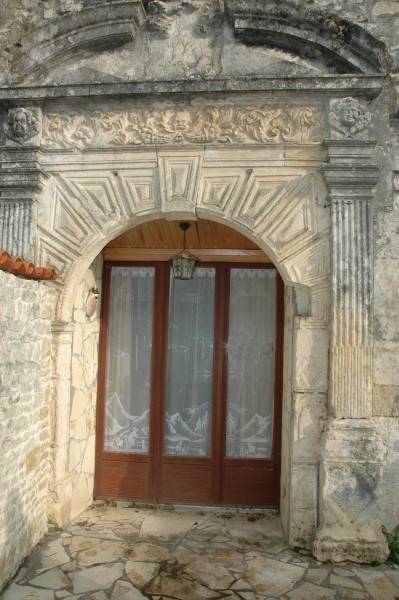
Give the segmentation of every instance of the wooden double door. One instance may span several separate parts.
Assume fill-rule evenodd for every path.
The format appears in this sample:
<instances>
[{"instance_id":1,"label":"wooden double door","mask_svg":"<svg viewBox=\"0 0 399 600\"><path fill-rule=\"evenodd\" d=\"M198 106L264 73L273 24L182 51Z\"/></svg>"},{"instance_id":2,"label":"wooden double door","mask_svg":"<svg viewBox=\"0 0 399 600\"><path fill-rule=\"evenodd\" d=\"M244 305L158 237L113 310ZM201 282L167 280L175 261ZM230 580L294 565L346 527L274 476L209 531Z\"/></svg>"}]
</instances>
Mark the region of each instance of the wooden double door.
<instances>
[{"instance_id":1,"label":"wooden double door","mask_svg":"<svg viewBox=\"0 0 399 600\"><path fill-rule=\"evenodd\" d=\"M254 506L278 506L279 497L281 406L281 362L282 282L273 265L206 263L197 265L192 280L174 280L169 263L105 263L103 285L95 487L95 497L180 504Z\"/></svg>"}]
</instances>

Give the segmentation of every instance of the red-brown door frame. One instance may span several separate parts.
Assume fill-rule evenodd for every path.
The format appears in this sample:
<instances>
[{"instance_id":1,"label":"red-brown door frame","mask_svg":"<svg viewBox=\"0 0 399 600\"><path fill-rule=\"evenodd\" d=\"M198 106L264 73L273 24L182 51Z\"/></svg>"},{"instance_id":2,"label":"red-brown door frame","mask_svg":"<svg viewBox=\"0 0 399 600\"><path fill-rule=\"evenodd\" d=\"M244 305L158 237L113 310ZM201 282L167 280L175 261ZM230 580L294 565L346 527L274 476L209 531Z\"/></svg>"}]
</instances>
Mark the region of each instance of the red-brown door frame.
<instances>
[{"instance_id":1,"label":"red-brown door frame","mask_svg":"<svg viewBox=\"0 0 399 600\"><path fill-rule=\"evenodd\" d=\"M211 459L197 459L196 464L209 464L213 472L212 480L209 484L209 494L205 493L202 498L188 500L184 498L179 499L163 489L164 470L170 467L172 473L177 473L179 464L188 467L181 469L182 474L191 472L193 462L192 457L164 457L163 452L167 351L169 291L169 274L170 268L168 263L105 262L104 268L99 359L99 396L97 416L95 498L110 497L141 501L194 502L198 504L247 505L279 506L279 490L281 446L283 309L283 283L277 272L276 285L276 312L274 404L272 459L240 459L224 457L225 439L227 364L225 358L225 343L228 333L228 313L225 302L228 295L230 268L275 268L266 264L203 263L203 267L215 267L217 271L215 294L212 429ZM153 314L153 342L151 380L150 435L150 455L136 455L128 453L104 453L105 397L108 325L110 304L110 274L113 266L153 266L156 272L155 280ZM247 477L254 477L252 472L255 465L258 470L258 488L269 486L272 492L261 501L257 500L256 492L253 500L242 501L239 490L241 485L239 477L235 485L233 473L241 471ZM228 472L232 498L225 498L224 493ZM139 481L137 493L132 494L135 481ZM107 485L106 478L115 481L115 485Z\"/></svg>"}]
</instances>

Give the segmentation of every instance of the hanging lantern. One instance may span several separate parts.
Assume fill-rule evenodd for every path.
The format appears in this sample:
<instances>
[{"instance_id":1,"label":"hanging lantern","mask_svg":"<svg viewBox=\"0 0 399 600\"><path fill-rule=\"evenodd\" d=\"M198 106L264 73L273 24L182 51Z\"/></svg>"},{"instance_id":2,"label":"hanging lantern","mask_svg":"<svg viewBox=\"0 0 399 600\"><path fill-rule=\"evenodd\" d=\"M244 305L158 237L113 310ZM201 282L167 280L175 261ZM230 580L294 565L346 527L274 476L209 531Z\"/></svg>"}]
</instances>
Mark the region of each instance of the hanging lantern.
<instances>
[{"instance_id":1,"label":"hanging lantern","mask_svg":"<svg viewBox=\"0 0 399 600\"><path fill-rule=\"evenodd\" d=\"M185 232L189 229L189 223L183 222L179 226L183 233L183 248L176 256L172 258L173 275L175 279L187 280L192 278L197 258L192 255L186 248Z\"/></svg>"}]
</instances>

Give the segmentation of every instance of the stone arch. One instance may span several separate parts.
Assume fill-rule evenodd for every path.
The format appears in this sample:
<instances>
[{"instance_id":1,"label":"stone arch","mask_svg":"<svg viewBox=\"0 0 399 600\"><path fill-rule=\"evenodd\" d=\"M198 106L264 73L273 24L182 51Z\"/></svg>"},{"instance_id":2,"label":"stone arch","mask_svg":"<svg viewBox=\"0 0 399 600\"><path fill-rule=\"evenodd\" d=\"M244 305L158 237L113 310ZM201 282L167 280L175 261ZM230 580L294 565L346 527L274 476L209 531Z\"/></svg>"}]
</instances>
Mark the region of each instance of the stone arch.
<instances>
[{"instance_id":1,"label":"stone arch","mask_svg":"<svg viewBox=\"0 0 399 600\"><path fill-rule=\"evenodd\" d=\"M159 147L155 149L124 150L114 154L107 151L74 155L57 155L57 164L49 160L50 177L39 209L37 251L41 263L54 265L60 273L59 323L55 328L55 356L62 356L57 368L60 380L53 392L59 421L69 419L70 385L65 369L66 364L70 364L73 341L72 308L77 288L90 264L107 242L134 226L154 219L189 220L204 218L217 221L236 229L253 241L270 256L286 283L286 332L285 421L283 437L283 496L281 506L287 537L293 545L300 537L310 548L317 523L317 495L318 457L315 452L320 420L326 408L328 357L327 317L329 292L329 209L325 207L326 194L318 170L323 154L319 146L316 161L314 146L303 145L301 161L296 161L287 146L246 148L245 155L238 155L235 148L179 147ZM55 475L53 519L61 522L70 510L72 487L67 467L68 434L61 426L55 450L55 463L65 465L65 470ZM309 294L309 308L304 312L295 312L294 289L304 289ZM294 404L296 416L293 423L290 416ZM285 156L276 166L276 156Z\"/></svg>"},{"instance_id":2,"label":"stone arch","mask_svg":"<svg viewBox=\"0 0 399 600\"><path fill-rule=\"evenodd\" d=\"M329 268L329 243L328 239L329 213L325 206L325 190L316 164L288 167L287 163L271 168L273 152L260 158L259 149L247 150L245 159L233 155L230 149L189 149L175 148L129 153L117 163L107 161L107 156L86 158L82 169L78 157L75 170L71 170L70 155L65 163L51 166L55 171L47 187L39 213L36 255L40 264L50 264L59 271L63 299L57 314L61 320L69 320L74 286L90 263L108 241L137 224L156 218L195 220L200 217L218 221L236 229L253 241L271 257L286 284L317 291L327 287ZM134 168L130 162L130 158L134 159Z\"/></svg>"}]
</instances>

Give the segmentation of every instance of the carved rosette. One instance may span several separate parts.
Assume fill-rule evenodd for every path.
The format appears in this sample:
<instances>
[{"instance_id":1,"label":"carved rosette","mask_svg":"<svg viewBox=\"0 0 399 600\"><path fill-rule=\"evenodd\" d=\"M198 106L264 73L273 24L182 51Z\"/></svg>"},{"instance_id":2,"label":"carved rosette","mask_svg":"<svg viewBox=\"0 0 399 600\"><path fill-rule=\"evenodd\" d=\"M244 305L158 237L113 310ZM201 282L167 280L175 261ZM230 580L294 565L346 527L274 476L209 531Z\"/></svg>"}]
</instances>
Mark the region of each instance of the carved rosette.
<instances>
[{"instance_id":1,"label":"carved rosette","mask_svg":"<svg viewBox=\"0 0 399 600\"><path fill-rule=\"evenodd\" d=\"M40 108L25 108L19 107L10 109L9 108L7 121L4 125L4 130L7 138L7 142L16 142L21 145L24 145L28 143L31 145L38 145L42 127L42 116Z\"/></svg>"},{"instance_id":2,"label":"carved rosette","mask_svg":"<svg viewBox=\"0 0 399 600\"><path fill-rule=\"evenodd\" d=\"M163 109L150 108L108 112L91 111L68 113L50 113L44 117L42 145L48 148L87 148L117 146L124 146L202 144L263 144L292 142L296 143L321 142L324 136L324 125L321 111L314 107L285 107L267 106L239 107L231 105L198 107L187 106Z\"/></svg>"},{"instance_id":3,"label":"carved rosette","mask_svg":"<svg viewBox=\"0 0 399 600\"><path fill-rule=\"evenodd\" d=\"M350 97L346 97L335 102L333 105L329 114L329 120L333 138L337 139L344 138L350 138L367 128L371 120L371 115L357 99Z\"/></svg>"}]
</instances>

